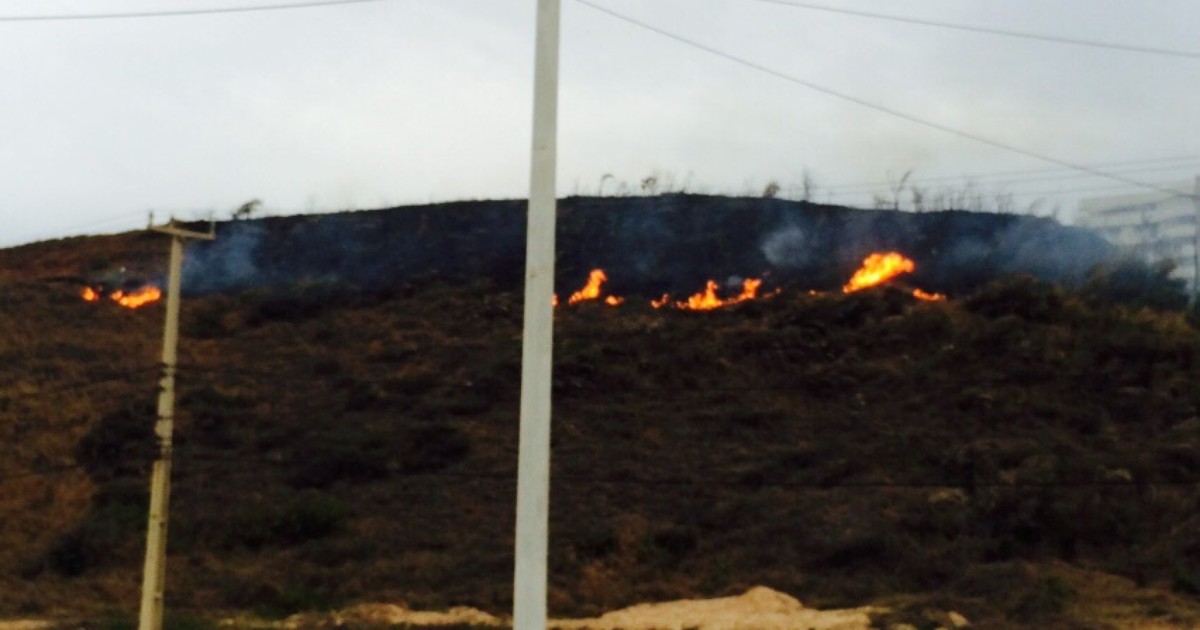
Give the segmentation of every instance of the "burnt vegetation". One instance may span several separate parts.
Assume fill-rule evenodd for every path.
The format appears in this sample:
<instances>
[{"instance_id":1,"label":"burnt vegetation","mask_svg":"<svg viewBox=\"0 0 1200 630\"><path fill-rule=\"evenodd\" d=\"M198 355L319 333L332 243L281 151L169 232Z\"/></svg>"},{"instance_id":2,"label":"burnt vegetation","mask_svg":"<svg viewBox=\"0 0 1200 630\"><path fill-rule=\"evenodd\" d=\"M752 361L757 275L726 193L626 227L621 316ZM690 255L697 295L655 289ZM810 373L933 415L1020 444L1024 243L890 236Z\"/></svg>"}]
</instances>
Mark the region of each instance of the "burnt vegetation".
<instances>
[{"instance_id":1,"label":"burnt vegetation","mask_svg":"<svg viewBox=\"0 0 1200 630\"><path fill-rule=\"evenodd\" d=\"M958 610L981 627L1106 627L1093 616L1095 592L1149 616L1186 621L1200 618L1200 455L1200 335L1185 315L1179 286L1162 273L1093 247L1104 260L1052 267L1049 243L1089 242L1090 236L1037 220L989 215L865 213L765 200L698 200L694 221L641 218L603 200L577 200L564 209L563 288L582 281L589 265L606 269L625 306L586 303L557 310L551 530L551 611L557 615L587 615L642 601L735 593L759 583L791 593L810 606L892 605L880 622L928 626L927 609ZM458 208L236 222L221 229L262 230L263 245L246 253L256 286L212 288L185 301L168 581L171 607L195 611L243 609L274 615L364 601L403 601L416 608L467 604L501 613L510 608L521 319L520 254L505 244L480 250L473 216L513 217L517 203L496 203L474 216ZM41 282L88 257L125 260L130 235L26 246L0 253L1 352L0 427L6 438L0 472L0 610L102 615L135 608L142 554L161 306L128 311L79 301L71 283ZM437 261L378 280L345 250L305 259L308 230L329 237L321 222L426 246L424 238L459 243ZM911 283L952 295L948 302L923 302L887 286L845 296L835 291L854 268L850 233L868 249L906 247L919 266ZM654 311L646 303L661 290L698 291L705 277L764 272L781 295L710 312ZM677 200L621 200L651 215L686 214ZM607 249L625 229L644 234L625 249Z\"/></svg>"}]
</instances>

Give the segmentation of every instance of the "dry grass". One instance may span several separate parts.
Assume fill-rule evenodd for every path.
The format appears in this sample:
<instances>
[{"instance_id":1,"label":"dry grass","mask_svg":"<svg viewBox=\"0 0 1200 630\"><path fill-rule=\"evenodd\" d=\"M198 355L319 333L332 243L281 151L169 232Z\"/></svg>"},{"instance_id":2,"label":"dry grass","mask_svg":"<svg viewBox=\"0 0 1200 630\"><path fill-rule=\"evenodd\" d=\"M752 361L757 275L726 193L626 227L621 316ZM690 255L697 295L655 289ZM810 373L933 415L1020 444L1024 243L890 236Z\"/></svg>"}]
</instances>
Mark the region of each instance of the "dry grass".
<instances>
[{"instance_id":1,"label":"dry grass","mask_svg":"<svg viewBox=\"0 0 1200 630\"><path fill-rule=\"evenodd\" d=\"M884 598L911 597L897 611L957 610L986 627L1064 627L1194 622L1198 528L1192 488L1152 483L1199 478L1200 408L1200 337L1174 316L1103 308L1042 285L1017 282L985 288L969 300L920 305L899 290L812 298L796 290L766 302L713 313L656 312L633 300L620 310L590 305L559 311L556 326L554 473L550 588L553 613L585 618L641 602L730 595L764 583L820 608L851 608ZM427 280L362 293L317 285L190 299L185 302L169 583L170 607L198 611L252 610L267 618L382 600L433 611L463 604L494 612L509 608L521 296L494 287ZM51 276L84 275L95 259L156 261L133 235L7 250L0 279L0 475L33 474L0 482L0 610L12 615L100 616L136 607L146 462L140 439L151 423L162 308L131 311L79 301L73 281L44 281ZM931 481L955 488L862 488L865 483ZM1130 487L1070 486L1072 482L1113 478L1147 481ZM1063 489L971 486L998 481L1067 484ZM87 468L43 476L48 467L80 461Z\"/></svg>"}]
</instances>

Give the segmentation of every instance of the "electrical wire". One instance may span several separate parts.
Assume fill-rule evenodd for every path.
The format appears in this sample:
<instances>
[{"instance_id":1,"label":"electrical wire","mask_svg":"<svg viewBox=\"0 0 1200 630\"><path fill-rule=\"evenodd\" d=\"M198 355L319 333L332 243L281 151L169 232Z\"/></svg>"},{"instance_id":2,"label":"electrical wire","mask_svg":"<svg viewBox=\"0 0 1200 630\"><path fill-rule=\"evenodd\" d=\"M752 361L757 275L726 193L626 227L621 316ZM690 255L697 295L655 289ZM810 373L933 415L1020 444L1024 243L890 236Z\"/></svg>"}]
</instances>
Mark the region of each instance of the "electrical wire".
<instances>
[{"instance_id":1,"label":"electrical wire","mask_svg":"<svg viewBox=\"0 0 1200 630\"><path fill-rule=\"evenodd\" d=\"M108 375L102 378L84 382L64 384L49 388L30 392L24 392L10 395L0 396L0 401L14 401L23 399L56 395L71 392L82 392L103 385L118 383L126 384L131 376L136 376L160 371L162 368L146 368Z\"/></svg>"},{"instance_id":2,"label":"electrical wire","mask_svg":"<svg viewBox=\"0 0 1200 630\"><path fill-rule=\"evenodd\" d=\"M166 11L145 11L81 14L54 14L22 16L18 15L0 16L0 22L35 22L68 21L141 18L175 17L272 11L382 2L389 0L318 0L311 2L302 2L233 7L225 7L202 9L186 9Z\"/></svg>"},{"instance_id":3,"label":"electrical wire","mask_svg":"<svg viewBox=\"0 0 1200 630\"><path fill-rule=\"evenodd\" d=\"M1129 52L1196 59L1200 59L1200 52L1084 39L1054 35L1038 34L932 20L914 18L890 14L885 14L800 2L793 0L754 0L761 3L815 11L819 11L866 18L890 21L993 35L1042 41L1054 43L1117 50Z\"/></svg>"},{"instance_id":4,"label":"electrical wire","mask_svg":"<svg viewBox=\"0 0 1200 630\"><path fill-rule=\"evenodd\" d=\"M139 211L137 212L131 212L120 215L113 216L103 219L99 219L86 223L69 226L55 229L58 232L69 231L103 225L117 221L131 218L139 216L145 216L144 212Z\"/></svg>"},{"instance_id":5,"label":"electrical wire","mask_svg":"<svg viewBox=\"0 0 1200 630\"><path fill-rule=\"evenodd\" d=\"M829 491L844 490L922 490L956 488L995 489L1068 489L1179 487L1200 487L1200 480L1148 480L1126 479L1034 481L996 481L972 479L916 481L871 480L828 482L799 481L783 479L757 478L745 475L735 479L675 477L600 476L563 473L551 474L552 483L587 485L614 485L648 487L764 488ZM392 473L388 478L460 481L489 481L516 484L516 470L491 472L465 472L439 471ZM253 463L288 466L292 463L240 457L197 454L183 455L177 452L174 460L186 470L189 462L232 463ZM0 482L36 477L50 476L85 468L82 464L74 463L0 476ZM225 465L222 469L222 478L235 472ZM259 471L243 471L246 475L261 478ZM194 477L177 480L186 486ZM212 479L202 485L211 488Z\"/></svg>"},{"instance_id":6,"label":"electrical wire","mask_svg":"<svg viewBox=\"0 0 1200 630\"><path fill-rule=\"evenodd\" d=\"M0 475L0 483L5 482L37 477L45 477L83 469L82 464L67 464L18 473Z\"/></svg>"},{"instance_id":7,"label":"electrical wire","mask_svg":"<svg viewBox=\"0 0 1200 630\"><path fill-rule=\"evenodd\" d=\"M1050 191L1034 191L1005 193L1021 197L1062 195L1088 193L1109 192L1117 192L1124 191L1125 194L1134 194L1138 192L1127 185L1112 185L1108 186L1082 187L1054 190ZM1182 195L1178 194L1171 195L1171 198L1180 197L1195 197L1195 195Z\"/></svg>"},{"instance_id":8,"label":"electrical wire","mask_svg":"<svg viewBox=\"0 0 1200 630\"><path fill-rule=\"evenodd\" d=\"M610 9L589 0L574 0L578 3L622 21L707 53L826 95L845 101L919 125L1048 163L1176 197L1195 198L1194 194L1181 193L1151 184L1028 150L1003 142L945 125L874 102L829 88L814 83L707 45Z\"/></svg>"},{"instance_id":9,"label":"electrical wire","mask_svg":"<svg viewBox=\"0 0 1200 630\"><path fill-rule=\"evenodd\" d=\"M1074 172L1067 169L1055 168L1048 169L999 173L971 174L955 176L919 177L909 180L906 185L926 185L940 183L960 183L964 181L984 185L1013 185L1038 182L1067 180L1094 176L1089 173ZM862 190L869 191L895 186L895 182L876 181L853 184L839 184L819 186L819 190L836 194ZM1195 169L1200 168L1200 155L1191 161L1170 165L1144 166L1120 169L1120 174L1144 173ZM1106 165L1088 165L1092 168L1111 168L1121 164L1108 164Z\"/></svg>"},{"instance_id":10,"label":"electrical wire","mask_svg":"<svg viewBox=\"0 0 1200 630\"><path fill-rule=\"evenodd\" d=\"M1109 193L1122 191L1126 194L1139 194L1137 187L1126 184L1122 185L1088 186L1047 190L1017 191L998 190L994 188L984 188L1000 185L995 183L985 183L964 190L970 195L983 194L989 197L993 197L997 194L1003 196L1024 197L1050 197L1064 195L1073 195L1087 193ZM881 195L890 198L895 191L887 188L876 188L859 191L829 192L825 196L831 199L842 199L872 194ZM942 192L949 192L951 197L965 189L951 189L947 191L935 189L922 189L921 191L926 197L935 196ZM1168 196L1171 198L1186 198L1195 196L1177 193ZM910 190L910 185L901 190Z\"/></svg>"},{"instance_id":11,"label":"electrical wire","mask_svg":"<svg viewBox=\"0 0 1200 630\"><path fill-rule=\"evenodd\" d=\"M913 481L872 480L829 482L818 482L763 478L709 479L693 477L667 477L605 476L559 473L551 473L551 482L586 485L627 485L647 487L695 487L807 489L828 491L842 489L902 489L921 490L964 487L998 489L1110 488L1184 487L1200 487L1200 479L1160 480L1117 479L1037 481L1008 481L973 479ZM434 471L390 473L388 479L429 479L453 481L473 480L515 483L518 476L514 470L474 472ZM290 467L294 462L194 453L182 458L185 462L240 463L252 462L266 465ZM222 474L233 472L227 467L222 467ZM258 475L257 471L243 471L248 475Z\"/></svg>"},{"instance_id":12,"label":"electrical wire","mask_svg":"<svg viewBox=\"0 0 1200 630\"><path fill-rule=\"evenodd\" d=\"M67 238L63 235L91 228L96 227L139 216L145 216L144 212L139 211L110 217L84 223L46 230L19 237L22 241L18 244L25 244L54 239Z\"/></svg>"},{"instance_id":13,"label":"electrical wire","mask_svg":"<svg viewBox=\"0 0 1200 630\"><path fill-rule=\"evenodd\" d=\"M707 479L687 477L607 477L559 473L550 475L552 483L588 485L616 485L650 487L766 488L830 491L845 490L920 490L961 488L992 489L1068 489L1179 487L1200 487L1200 480L1144 480L1122 479L1100 480L1016 481L962 480L906 481L872 480L831 482L811 482L776 479ZM416 472L393 474L389 478L412 479L436 479L458 482L466 480L516 483L517 476L515 470L504 472ZM0 482L30 478L51 476L84 469L83 464L73 463L0 476ZM175 461L186 466L186 462L246 463L247 458L196 456L180 458L177 454ZM206 488L212 487L212 479L199 486L189 483L193 478L176 479L175 484ZM246 471L247 476L262 479L259 471ZM227 467L223 469L222 477L232 472ZM284 464L280 462L260 461L259 463Z\"/></svg>"}]
</instances>

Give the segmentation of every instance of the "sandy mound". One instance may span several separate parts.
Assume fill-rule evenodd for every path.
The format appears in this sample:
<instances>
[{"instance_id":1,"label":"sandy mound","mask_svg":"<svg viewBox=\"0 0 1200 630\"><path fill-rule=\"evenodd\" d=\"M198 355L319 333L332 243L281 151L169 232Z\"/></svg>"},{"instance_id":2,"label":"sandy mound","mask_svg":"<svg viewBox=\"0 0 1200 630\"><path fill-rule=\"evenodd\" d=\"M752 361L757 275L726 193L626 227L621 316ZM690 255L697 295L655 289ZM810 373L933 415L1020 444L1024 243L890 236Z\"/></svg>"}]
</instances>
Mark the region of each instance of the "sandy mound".
<instances>
[{"instance_id":1,"label":"sandy mound","mask_svg":"<svg viewBox=\"0 0 1200 630\"><path fill-rule=\"evenodd\" d=\"M554 619L547 626L555 630L784 630L867 630L870 625L869 615L882 609L867 607L854 609L821 611L806 608L795 598L760 585L739 596L642 604L604 614L594 619ZM458 607L445 612L415 611L395 604L364 604L333 613L292 615L278 626L293 629L411 625L434 626L447 625L500 626L509 623L508 619L494 616L474 608Z\"/></svg>"},{"instance_id":2,"label":"sandy mound","mask_svg":"<svg viewBox=\"0 0 1200 630\"><path fill-rule=\"evenodd\" d=\"M15 619L11 620L0 620L0 630L47 630L54 627L53 623L45 620L23 619Z\"/></svg>"},{"instance_id":3,"label":"sandy mound","mask_svg":"<svg viewBox=\"0 0 1200 630\"><path fill-rule=\"evenodd\" d=\"M604 614L596 619L554 620L549 624L551 628L566 630L682 630L689 628L708 630L865 630L870 627L869 613L881 611L870 607L854 609L821 611L806 608L795 598L760 585L739 596L700 600L684 600L660 603L642 604Z\"/></svg>"},{"instance_id":4,"label":"sandy mound","mask_svg":"<svg viewBox=\"0 0 1200 630\"><path fill-rule=\"evenodd\" d=\"M338 612L327 614L305 614L293 615L284 621L283 628L339 627L347 625L354 626L378 626L415 625L432 626L465 624L479 626L496 626L506 624L504 620L474 608L466 607L455 607L446 612L416 611L392 604L362 604Z\"/></svg>"}]
</instances>

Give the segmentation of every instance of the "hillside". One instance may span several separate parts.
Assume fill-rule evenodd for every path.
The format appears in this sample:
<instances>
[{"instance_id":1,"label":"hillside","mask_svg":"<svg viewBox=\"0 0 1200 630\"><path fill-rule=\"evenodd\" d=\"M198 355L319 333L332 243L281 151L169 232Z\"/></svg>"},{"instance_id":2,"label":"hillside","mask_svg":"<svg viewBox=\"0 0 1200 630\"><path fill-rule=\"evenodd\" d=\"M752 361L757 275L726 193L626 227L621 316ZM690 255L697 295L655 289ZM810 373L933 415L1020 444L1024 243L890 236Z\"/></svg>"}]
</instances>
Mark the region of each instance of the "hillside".
<instances>
[{"instance_id":1,"label":"hillside","mask_svg":"<svg viewBox=\"0 0 1200 630\"><path fill-rule=\"evenodd\" d=\"M767 200L630 200L646 217L613 200L576 200L566 206L560 234L560 296L580 287L590 267L604 267L625 305L565 304L556 313L550 611L580 617L644 601L735 594L762 583L818 607L891 606L895 613L878 621L921 624L925 610L958 610L980 627L1130 627L1131 620L1159 619L1183 628L1200 621L1200 522L1196 510L1200 472L1200 336L1180 315L1105 302L1123 283L1114 271L1092 273L1065 248L1080 243L1091 264L1117 264L1116 255L1083 233L1035 219L987 215L872 213ZM519 223L504 233L518 203L479 204L223 224L213 246L189 248L191 295L185 300L168 583L170 608L209 615L242 609L270 615L363 602L403 601L414 607L469 605L500 614L510 607L521 313ZM0 616L107 617L137 610L162 304L131 310L78 297L84 283L156 277L167 243L157 235L128 234L40 243L0 252L0 485ZM708 312L651 308L648 300L667 290L682 298L711 278L763 274L778 295ZM837 291L866 251L902 249L918 268L891 285L847 295ZM1133 297L1161 300L1169 284L1124 268L1149 286ZM920 302L909 287L947 292L948 301ZM1012 272L1039 273L1075 288L1058 287Z\"/></svg>"},{"instance_id":2,"label":"hillside","mask_svg":"<svg viewBox=\"0 0 1200 630\"><path fill-rule=\"evenodd\" d=\"M703 288L705 280L766 274L773 286L796 283L806 289L836 290L870 252L899 249L921 262L912 280L935 290L953 293L971 290L1004 274L1025 273L1050 281L1079 285L1096 265L1119 259L1119 252L1096 235L1042 218L962 212L914 213L863 210L773 199L734 198L694 195L666 195L646 198L571 198L561 201L558 231L558 282L561 291L574 289L593 267L607 270L613 292L656 296L664 292L690 292ZM219 241L193 247L185 284L195 293L334 282L367 289L424 274L460 282L487 278L503 289L519 287L523 272L525 204L521 201L501 202L464 202L381 211L305 217L283 217L221 224Z\"/></svg>"}]
</instances>

